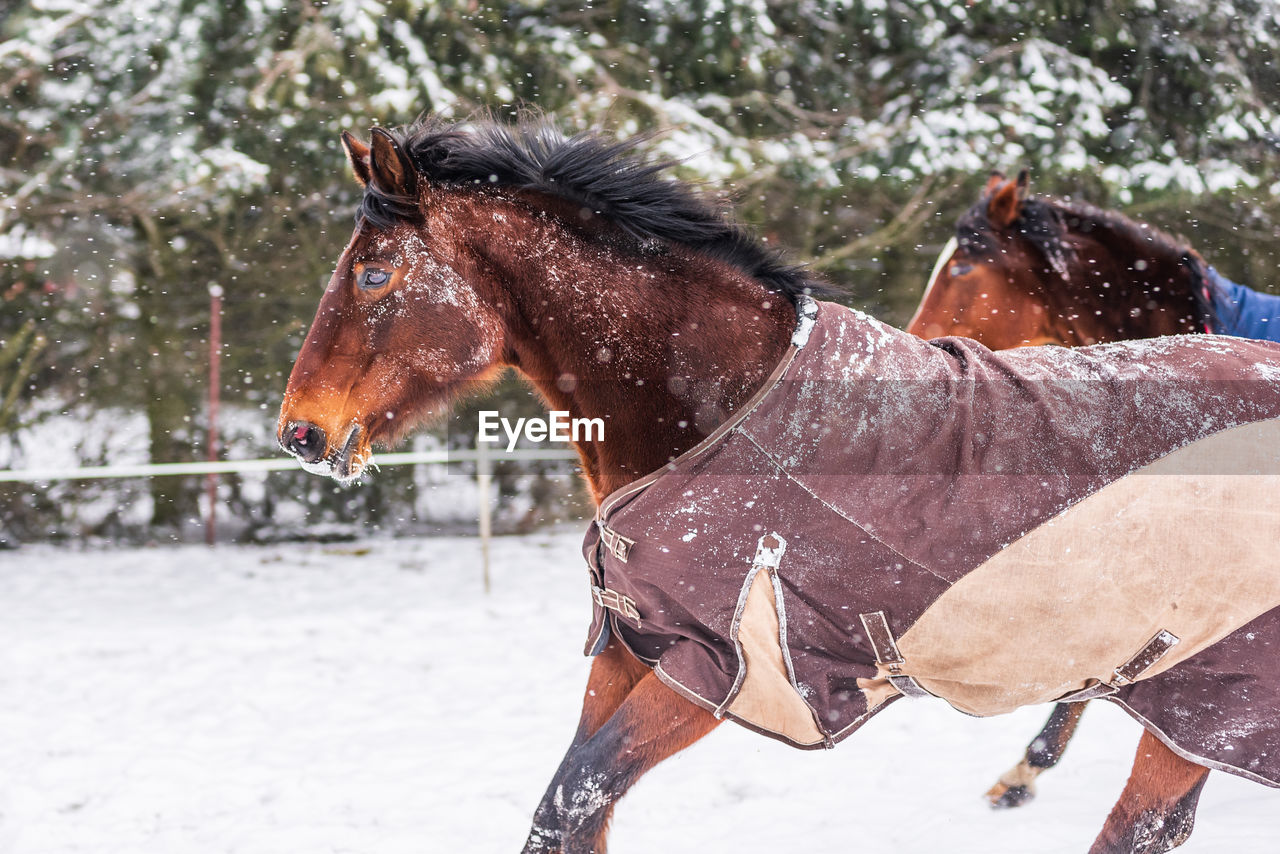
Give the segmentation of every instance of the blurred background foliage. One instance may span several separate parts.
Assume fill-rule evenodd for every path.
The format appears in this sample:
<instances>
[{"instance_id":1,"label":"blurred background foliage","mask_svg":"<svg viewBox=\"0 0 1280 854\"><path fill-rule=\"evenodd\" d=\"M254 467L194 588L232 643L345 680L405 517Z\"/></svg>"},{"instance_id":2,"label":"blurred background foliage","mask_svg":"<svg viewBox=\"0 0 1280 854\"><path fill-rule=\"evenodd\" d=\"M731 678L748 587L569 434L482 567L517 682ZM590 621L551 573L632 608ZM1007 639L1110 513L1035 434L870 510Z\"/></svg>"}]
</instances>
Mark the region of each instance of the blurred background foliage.
<instances>
[{"instance_id":1,"label":"blurred background foliage","mask_svg":"<svg viewBox=\"0 0 1280 854\"><path fill-rule=\"evenodd\" d=\"M349 230L358 195L337 143L340 130L404 124L429 111L461 119L483 108L504 117L531 106L570 131L599 127L621 135L657 132L646 148L735 202L737 215L842 287L849 301L899 325L908 318L957 215L975 201L989 169L1032 168L1034 190L1116 207L1184 236L1231 278L1258 289L1276 290L1280 205L1280 7L1275 0L1117 0L636 0L489 2L474 0L16 0L0 10L0 466L34 465L52 438L74 433L73 452L82 463L115 460L114 426L145 460L178 461L203 458L210 285L225 291L222 398L237 414L227 455L271 454L274 417L290 365ZM0 488L0 538L186 536L197 513L199 480L172 478L113 485L83 483ZM400 531L423 521L421 473L388 469L369 486L344 490L302 474L273 475L250 489L231 477L222 489L246 535L279 528L279 507L292 502L309 523L373 524ZM571 480L509 475L502 481L513 525L583 512ZM484 405L517 413L538 408L526 388L506 381Z\"/></svg>"}]
</instances>

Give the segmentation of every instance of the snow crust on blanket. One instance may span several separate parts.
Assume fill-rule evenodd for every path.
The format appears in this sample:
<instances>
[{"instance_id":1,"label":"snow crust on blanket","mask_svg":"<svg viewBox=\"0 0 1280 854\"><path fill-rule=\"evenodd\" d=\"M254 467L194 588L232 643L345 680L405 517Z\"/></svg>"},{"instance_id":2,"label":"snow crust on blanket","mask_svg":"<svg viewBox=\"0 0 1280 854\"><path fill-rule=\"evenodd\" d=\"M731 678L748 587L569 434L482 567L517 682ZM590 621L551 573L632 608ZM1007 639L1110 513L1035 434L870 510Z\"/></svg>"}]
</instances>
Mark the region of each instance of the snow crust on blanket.
<instances>
[{"instance_id":1,"label":"snow crust on blanket","mask_svg":"<svg viewBox=\"0 0 1280 854\"><path fill-rule=\"evenodd\" d=\"M0 850L9 854L369 852L518 851L543 791L573 732L588 664L580 655L581 620L589 607L577 547L581 531L495 541L493 595L480 593L478 542L464 538L361 543L342 547L185 548L81 552L35 548L0 555ZM1040 799L1018 812L992 813L978 796L1021 752L1048 709L983 720L964 717L939 702L906 703L871 721L837 751L805 753L728 725L645 777L619 807L610 850L619 853L775 852L802 845L821 851L843 850L875 824L874 854L1078 853L1086 850L1126 778L1140 729L1117 708L1092 705L1061 767L1040 779ZM1280 833L1280 794L1243 780L1214 773L1205 789L1195 833L1179 854L1270 854Z\"/></svg>"}]
</instances>

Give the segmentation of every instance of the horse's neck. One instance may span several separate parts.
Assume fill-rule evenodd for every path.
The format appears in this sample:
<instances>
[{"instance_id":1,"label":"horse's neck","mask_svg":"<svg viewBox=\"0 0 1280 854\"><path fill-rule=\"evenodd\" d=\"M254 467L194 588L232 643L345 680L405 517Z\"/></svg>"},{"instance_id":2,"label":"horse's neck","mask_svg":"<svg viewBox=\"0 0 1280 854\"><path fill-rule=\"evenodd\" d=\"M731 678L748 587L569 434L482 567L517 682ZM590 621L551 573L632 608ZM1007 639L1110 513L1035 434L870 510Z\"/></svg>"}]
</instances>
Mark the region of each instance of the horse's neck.
<instances>
[{"instance_id":1,"label":"horse's neck","mask_svg":"<svg viewBox=\"0 0 1280 854\"><path fill-rule=\"evenodd\" d=\"M768 292L759 282L725 264L677 247L661 253L641 254L621 241L596 240L551 218L515 223L513 232L492 234L485 259L506 293L507 361L533 383L554 410L568 411L573 418L601 418L605 440L576 443L596 500L661 466L698 443L752 395L782 357L795 324L795 308L785 295ZM494 252L508 238L537 252Z\"/></svg>"},{"instance_id":2,"label":"horse's neck","mask_svg":"<svg viewBox=\"0 0 1280 854\"><path fill-rule=\"evenodd\" d=\"M1077 240L1076 252L1084 280L1071 283L1071 291L1080 295L1071 311L1071 323L1082 343L1135 339L1197 331L1198 305L1193 289L1197 286L1192 271L1184 264L1182 250L1159 243L1134 245L1102 230Z\"/></svg>"}]
</instances>

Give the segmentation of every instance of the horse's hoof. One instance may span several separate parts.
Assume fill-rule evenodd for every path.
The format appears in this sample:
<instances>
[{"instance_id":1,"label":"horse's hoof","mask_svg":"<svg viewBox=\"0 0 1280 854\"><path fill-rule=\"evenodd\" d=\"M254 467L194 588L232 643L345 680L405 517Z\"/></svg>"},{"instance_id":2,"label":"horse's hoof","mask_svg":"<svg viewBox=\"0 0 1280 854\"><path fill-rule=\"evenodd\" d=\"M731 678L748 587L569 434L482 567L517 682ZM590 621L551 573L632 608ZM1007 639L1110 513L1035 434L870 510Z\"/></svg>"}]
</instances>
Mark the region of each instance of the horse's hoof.
<instances>
[{"instance_id":1,"label":"horse's hoof","mask_svg":"<svg viewBox=\"0 0 1280 854\"><path fill-rule=\"evenodd\" d=\"M1036 796L1033 789L1024 785L1007 785L1000 781L988 791L985 796L993 809L1008 809L1018 807L1031 800Z\"/></svg>"}]
</instances>

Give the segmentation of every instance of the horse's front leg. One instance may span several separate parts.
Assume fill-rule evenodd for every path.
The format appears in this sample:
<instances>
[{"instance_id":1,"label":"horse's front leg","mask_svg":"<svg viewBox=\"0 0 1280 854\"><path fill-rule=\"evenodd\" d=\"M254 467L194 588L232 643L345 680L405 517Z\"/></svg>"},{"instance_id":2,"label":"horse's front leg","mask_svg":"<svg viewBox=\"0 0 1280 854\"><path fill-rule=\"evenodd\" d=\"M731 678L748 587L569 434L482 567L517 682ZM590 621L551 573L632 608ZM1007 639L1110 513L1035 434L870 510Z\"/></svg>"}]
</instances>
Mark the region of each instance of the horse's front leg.
<instances>
[{"instance_id":1,"label":"horse's front leg","mask_svg":"<svg viewBox=\"0 0 1280 854\"><path fill-rule=\"evenodd\" d=\"M578 728L570 748L574 749L586 741L609 720L641 679L653 671L632 655L616 639L611 638L602 652L593 659L586 689Z\"/></svg>"},{"instance_id":2,"label":"horse's front leg","mask_svg":"<svg viewBox=\"0 0 1280 854\"><path fill-rule=\"evenodd\" d=\"M1016 807L1032 799L1035 795L1034 781L1043 771L1053 767L1057 764L1077 727L1086 702L1056 704L1050 717L1040 732L1028 745L1021 761L1003 774L995 785L987 791L986 796L993 808L1009 808Z\"/></svg>"},{"instance_id":3,"label":"horse's front leg","mask_svg":"<svg viewBox=\"0 0 1280 854\"><path fill-rule=\"evenodd\" d=\"M699 740L720 723L712 714L686 700L667 687L650 671L637 683L613 715L581 743L576 741L564 758L536 812L524 854L604 854L609 821L614 805L641 775L666 758Z\"/></svg>"},{"instance_id":4,"label":"horse's front leg","mask_svg":"<svg viewBox=\"0 0 1280 854\"><path fill-rule=\"evenodd\" d=\"M1090 850L1090 854L1159 854L1176 848L1191 835L1197 803L1209 769L1177 756L1149 732L1144 731L1129 779L1123 792Z\"/></svg>"}]
</instances>

